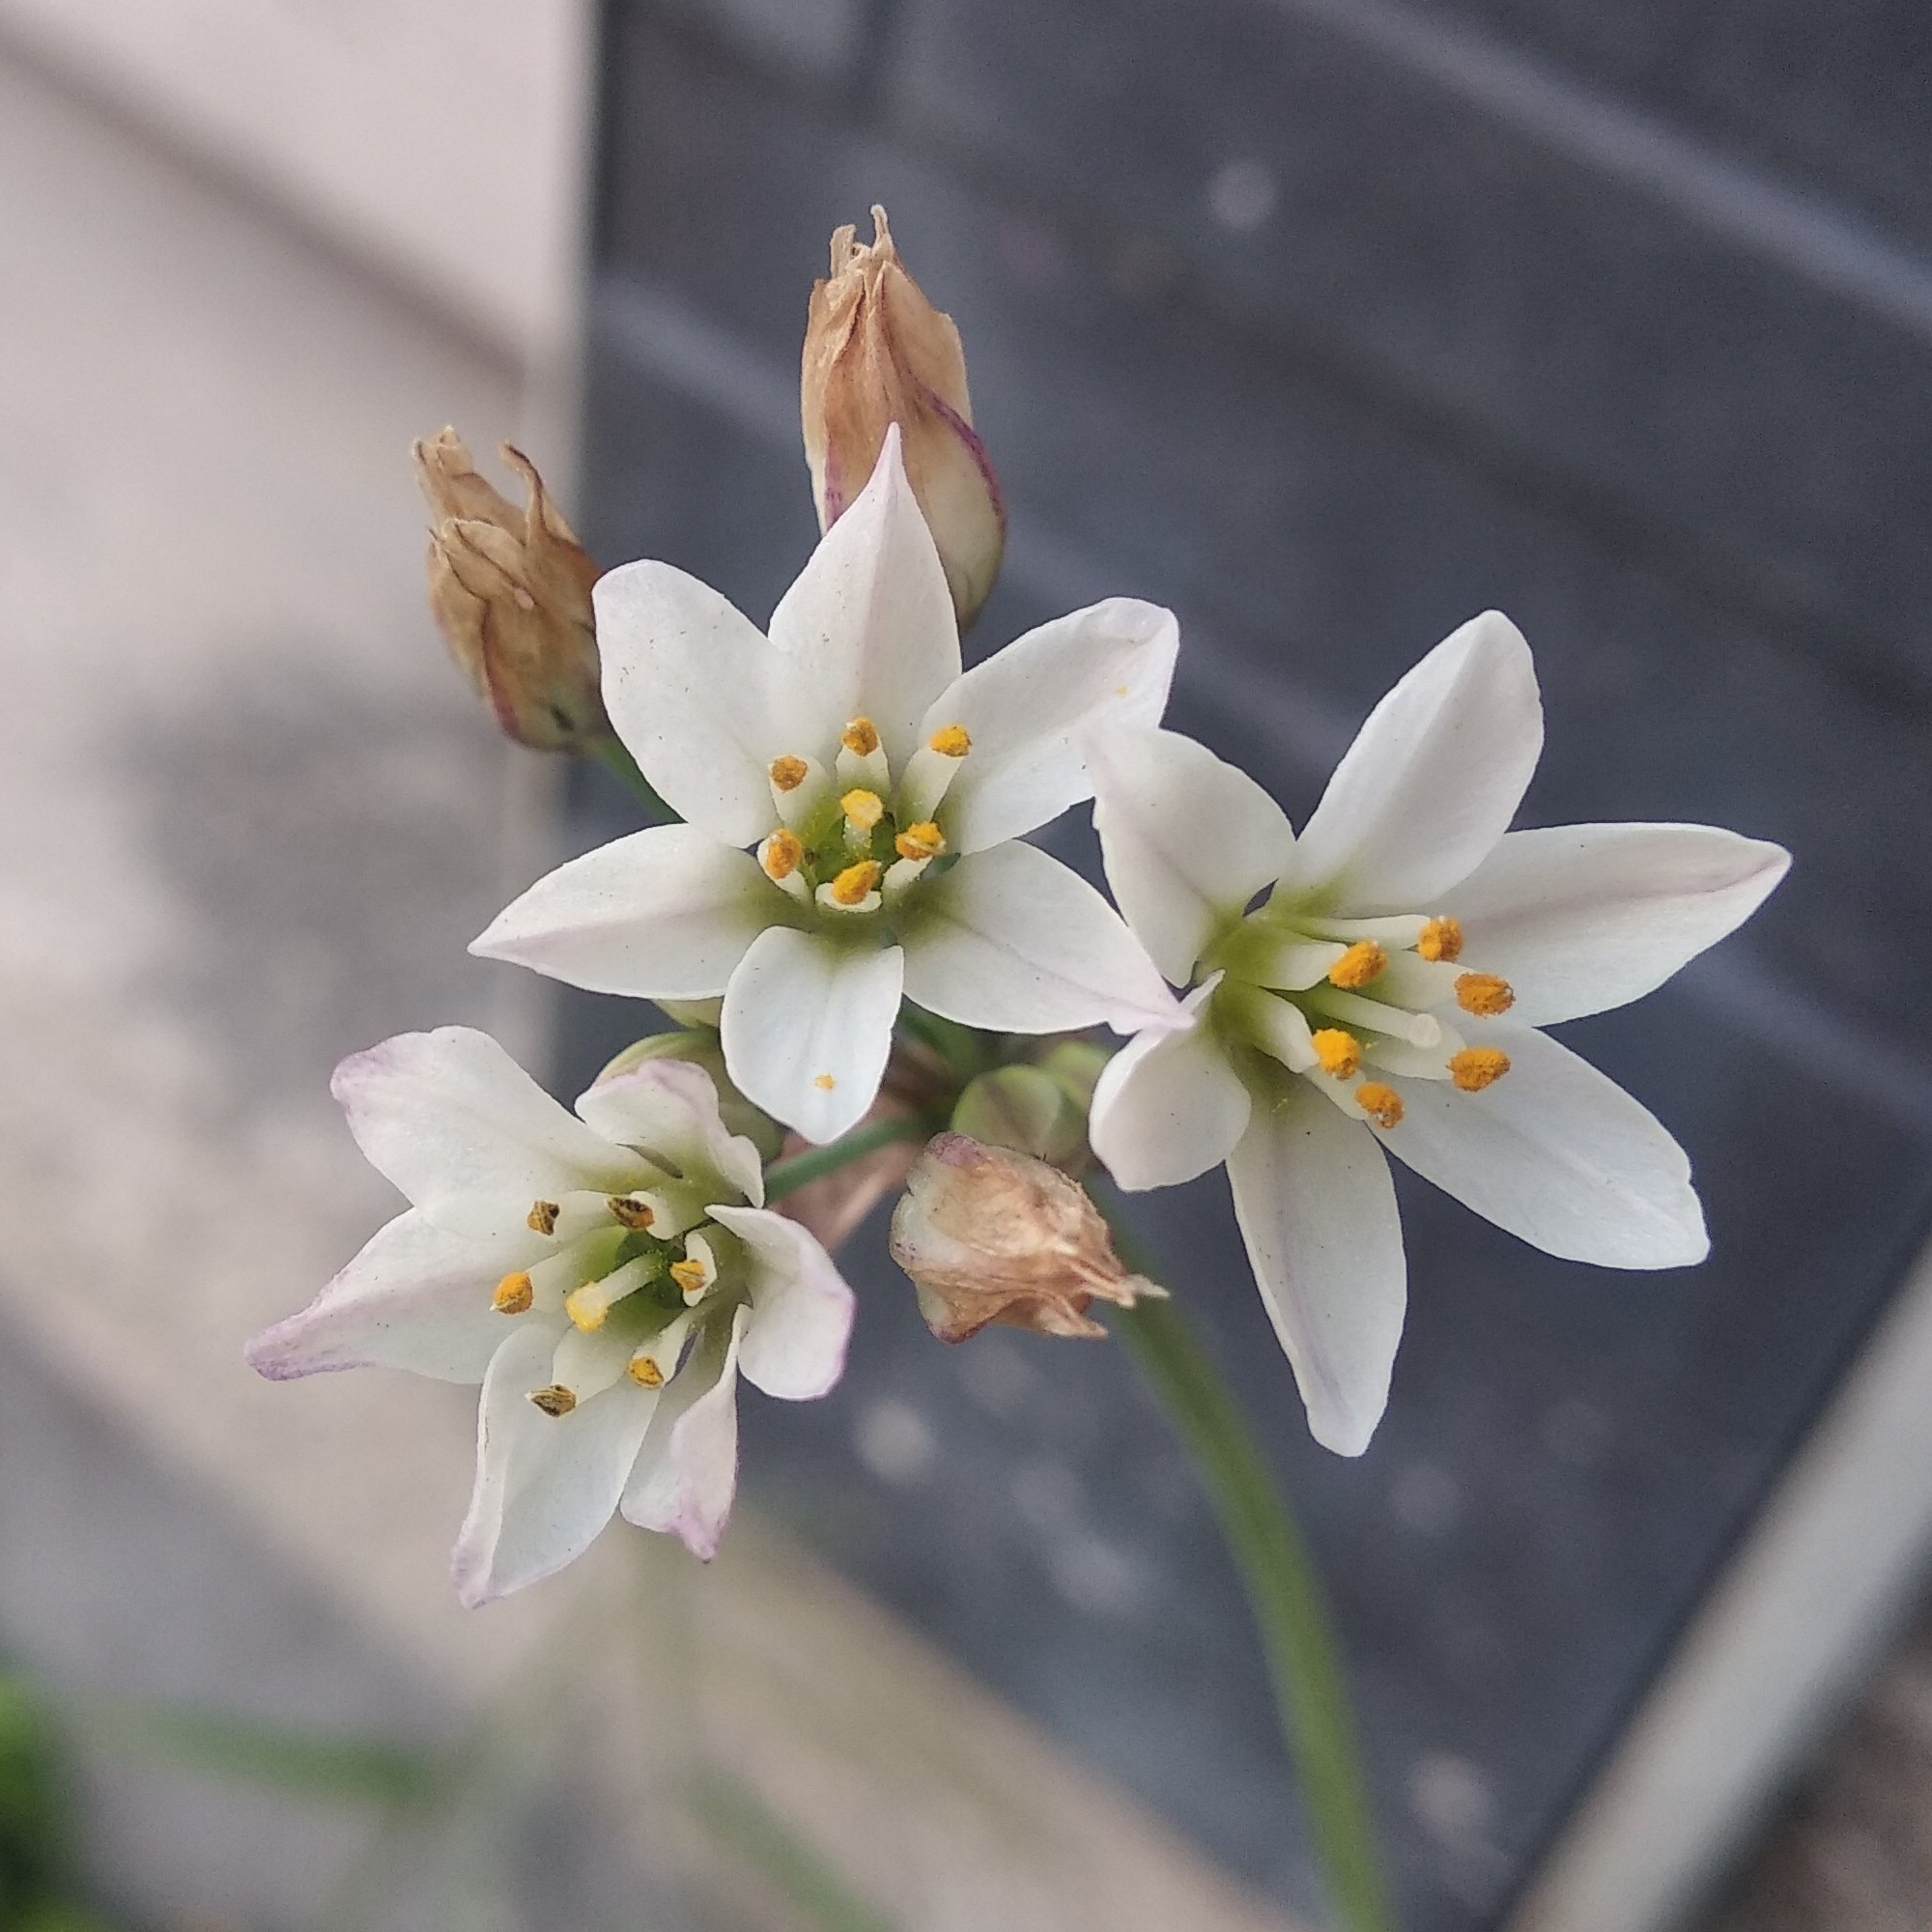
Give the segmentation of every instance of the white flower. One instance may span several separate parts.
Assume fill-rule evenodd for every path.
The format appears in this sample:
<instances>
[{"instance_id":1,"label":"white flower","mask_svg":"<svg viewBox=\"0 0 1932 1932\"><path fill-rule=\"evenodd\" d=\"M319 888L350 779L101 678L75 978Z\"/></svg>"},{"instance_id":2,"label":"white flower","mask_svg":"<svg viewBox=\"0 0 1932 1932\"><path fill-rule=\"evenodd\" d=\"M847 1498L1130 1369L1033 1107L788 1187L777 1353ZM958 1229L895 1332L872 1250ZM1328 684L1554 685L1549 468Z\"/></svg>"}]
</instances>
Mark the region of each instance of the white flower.
<instances>
[{"instance_id":1,"label":"white flower","mask_svg":"<svg viewBox=\"0 0 1932 1932\"><path fill-rule=\"evenodd\" d=\"M701 1558L714 1554L734 1496L737 1460L735 1388L739 1373L771 1396L797 1401L824 1395L840 1377L854 1310L852 1293L820 1245L797 1224L762 1208L763 1175L755 1149L724 1127L714 1086L698 1066L656 1059L582 1095L576 1118L540 1090L488 1035L453 1028L398 1037L342 1063L333 1085L362 1152L412 1201L302 1312L262 1332L247 1348L252 1366L274 1379L372 1364L481 1386L476 1487L452 1560L459 1595L472 1606L549 1576L582 1552L618 1509L633 1524L675 1532Z\"/></svg>"},{"instance_id":2,"label":"white flower","mask_svg":"<svg viewBox=\"0 0 1932 1932\"><path fill-rule=\"evenodd\" d=\"M867 487L832 527L774 613L769 640L718 593L662 562L638 562L606 575L594 591L606 702L614 727L659 792L688 823L640 831L563 866L512 903L471 948L593 990L652 999L723 996L722 1039L731 1079L756 1104L819 1142L856 1124L875 1097L902 997L966 1026L1037 1035L1106 1023L1125 1033L1173 1017L1175 1003L1142 949L1099 893L1020 838L1091 795L1080 744L1096 724L1153 725L1165 704L1179 639L1172 613L1129 599L1105 602L1037 629L963 675L952 604L935 546L904 476L895 427Z\"/></svg>"},{"instance_id":3,"label":"white flower","mask_svg":"<svg viewBox=\"0 0 1932 1932\"><path fill-rule=\"evenodd\" d=\"M1705 826L1613 824L1506 832L1542 749L1541 702L1526 643L1493 611L1463 627L1424 659L1377 705L1299 837L1261 786L1192 741L1168 731L1121 734L1092 747L1096 824L1114 895L1167 977L1191 992L1187 1026L1142 1035L1109 1065L1095 1093L1091 1143L1126 1188L1181 1182L1226 1159L1238 1221L1271 1320L1293 1365L1316 1437L1340 1454L1361 1454L1381 1415L1406 1307L1405 1263L1394 1193L1378 1142L1482 1215L1549 1254L1611 1266L1660 1269L1697 1263L1709 1247L1686 1155L1646 1109L1537 1028L1621 1006L1650 991L1751 914L1788 867L1782 848Z\"/></svg>"}]
</instances>

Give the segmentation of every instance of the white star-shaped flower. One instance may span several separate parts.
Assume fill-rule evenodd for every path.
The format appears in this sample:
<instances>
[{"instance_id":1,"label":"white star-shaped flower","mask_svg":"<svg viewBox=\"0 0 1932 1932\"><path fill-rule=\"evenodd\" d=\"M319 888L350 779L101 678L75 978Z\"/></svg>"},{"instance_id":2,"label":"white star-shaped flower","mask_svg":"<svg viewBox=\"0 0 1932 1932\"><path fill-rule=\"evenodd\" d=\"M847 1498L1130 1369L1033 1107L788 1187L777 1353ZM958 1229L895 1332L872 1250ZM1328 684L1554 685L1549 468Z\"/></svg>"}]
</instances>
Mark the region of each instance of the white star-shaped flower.
<instances>
[{"instance_id":1,"label":"white star-shaped flower","mask_svg":"<svg viewBox=\"0 0 1932 1932\"><path fill-rule=\"evenodd\" d=\"M1645 1108L1538 1028L1618 1007L1650 991L1749 916L1787 869L1782 848L1702 825L1609 824L1507 832L1542 749L1542 709L1528 646L1509 620L1492 611L1466 624L1427 656L1377 705L1299 837L1260 785L1191 740L1168 731L1118 733L1090 747L1105 867L1118 902L1166 976L1189 994L1187 1026L1144 1034L1109 1064L1094 1096L1091 1142L1123 1187L1176 1184L1226 1160L1238 1220L1266 1307L1295 1374L1317 1439L1347 1456L1363 1452L1382 1412L1406 1307L1406 1265L1394 1194L1379 1144L1479 1213L1548 1253L1609 1266L1657 1269L1696 1264L1709 1246L1686 1154Z\"/></svg>"},{"instance_id":2,"label":"white star-shaped flower","mask_svg":"<svg viewBox=\"0 0 1932 1932\"><path fill-rule=\"evenodd\" d=\"M636 562L606 575L594 591L611 722L659 793L688 822L636 833L561 867L509 906L471 948L607 994L688 1000L723 994L722 1039L731 1079L753 1101L816 1142L831 1140L859 1121L876 1095L902 997L956 1022L1000 1032L1042 1034L1106 1024L1129 1033L1174 1016L1174 998L1114 909L1072 871L1020 838L1092 794L1080 747L1095 726L1153 725L1165 705L1179 639L1172 613L1134 600L1110 600L1036 629L963 675L953 609L939 557L904 474L895 429L868 485L828 532L772 617L769 639L717 592L663 562Z\"/></svg>"},{"instance_id":3,"label":"white star-shaped flower","mask_svg":"<svg viewBox=\"0 0 1932 1932\"><path fill-rule=\"evenodd\" d=\"M462 1600L479 1605L552 1574L581 1554L618 1510L636 1525L677 1533L699 1557L714 1554L736 1492L738 1375L773 1396L798 1401L824 1395L839 1378L855 1308L852 1293L820 1245L798 1224L763 1208L763 1170L752 1143L725 1130L710 1077L689 1063L656 1060L586 1092L573 1116L543 1092L488 1035L450 1028L396 1037L342 1063L333 1083L360 1150L413 1204L379 1233L306 1310L260 1333L247 1348L251 1365L273 1379L373 1364L482 1386L476 1485L452 1565Z\"/></svg>"}]
</instances>

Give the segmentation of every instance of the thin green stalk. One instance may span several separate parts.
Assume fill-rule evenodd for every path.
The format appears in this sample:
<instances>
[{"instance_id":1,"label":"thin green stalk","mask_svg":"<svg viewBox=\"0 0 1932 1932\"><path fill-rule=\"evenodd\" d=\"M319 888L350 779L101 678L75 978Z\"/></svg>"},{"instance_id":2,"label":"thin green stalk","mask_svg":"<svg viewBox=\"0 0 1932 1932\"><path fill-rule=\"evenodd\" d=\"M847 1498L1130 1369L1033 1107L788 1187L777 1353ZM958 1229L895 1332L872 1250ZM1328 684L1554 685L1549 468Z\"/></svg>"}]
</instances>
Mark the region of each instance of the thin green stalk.
<instances>
[{"instance_id":1,"label":"thin green stalk","mask_svg":"<svg viewBox=\"0 0 1932 1932\"><path fill-rule=\"evenodd\" d=\"M1191 1453L1233 1554L1260 1632L1285 1742L1294 1765L1331 1904L1346 1932L1393 1932L1395 1923L1379 1864L1362 1757L1340 1651L1317 1570L1288 1506L1229 1388L1174 1301L1149 1299L1115 1315L1119 1331ZM1109 1202L1102 1200L1122 1259L1132 1268L1157 1279L1155 1266Z\"/></svg>"},{"instance_id":2,"label":"thin green stalk","mask_svg":"<svg viewBox=\"0 0 1932 1932\"><path fill-rule=\"evenodd\" d=\"M896 1143L924 1140L930 1136L930 1125L917 1116L892 1116L859 1126L834 1142L808 1150L775 1164L767 1171L765 1192L768 1203L879 1150Z\"/></svg>"},{"instance_id":3,"label":"thin green stalk","mask_svg":"<svg viewBox=\"0 0 1932 1932\"><path fill-rule=\"evenodd\" d=\"M640 803L648 816L658 823L675 822L678 816L660 796L644 776L626 746L612 734L593 741L592 754L620 780Z\"/></svg>"}]
</instances>

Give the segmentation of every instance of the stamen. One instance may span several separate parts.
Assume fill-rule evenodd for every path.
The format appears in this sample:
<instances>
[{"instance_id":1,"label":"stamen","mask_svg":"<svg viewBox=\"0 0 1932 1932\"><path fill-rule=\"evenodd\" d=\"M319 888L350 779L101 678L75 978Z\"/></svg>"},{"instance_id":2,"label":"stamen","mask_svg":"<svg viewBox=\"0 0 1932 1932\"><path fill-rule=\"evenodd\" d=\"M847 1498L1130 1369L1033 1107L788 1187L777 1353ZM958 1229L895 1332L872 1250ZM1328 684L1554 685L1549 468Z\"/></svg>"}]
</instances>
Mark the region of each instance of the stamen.
<instances>
[{"instance_id":1,"label":"stamen","mask_svg":"<svg viewBox=\"0 0 1932 1932\"><path fill-rule=\"evenodd\" d=\"M1369 984L1386 970L1389 956L1381 945L1372 940L1361 940L1350 945L1329 969L1326 976L1331 984L1344 989L1355 989Z\"/></svg>"},{"instance_id":2,"label":"stamen","mask_svg":"<svg viewBox=\"0 0 1932 1932\"><path fill-rule=\"evenodd\" d=\"M797 871L805 857L805 847L795 834L783 827L773 831L761 844L758 851L759 862L766 874L775 881L782 881Z\"/></svg>"},{"instance_id":3,"label":"stamen","mask_svg":"<svg viewBox=\"0 0 1932 1932\"><path fill-rule=\"evenodd\" d=\"M883 870L880 865L871 861L864 861L842 869L830 884L830 895L837 904L847 908L859 906L877 887Z\"/></svg>"},{"instance_id":4,"label":"stamen","mask_svg":"<svg viewBox=\"0 0 1932 1932\"><path fill-rule=\"evenodd\" d=\"M926 821L911 825L897 834L895 839L895 848L900 858L910 861L924 861L938 856L946 850L946 839L936 822Z\"/></svg>"},{"instance_id":5,"label":"stamen","mask_svg":"<svg viewBox=\"0 0 1932 1932\"><path fill-rule=\"evenodd\" d=\"M820 1091L829 1092L833 1091L837 1085L836 1077L829 1072L822 1072L814 1076L812 1084Z\"/></svg>"},{"instance_id":6,"label":"stamen","mask_svg":"<svg viewBox=\"0 0 1932 1932\"><path fill-rule=\"evenodd\" d=\"M1509 1009L1515 1004L1515 994L1508 981L1498 976L1472 972L1463 974L1457 979L1455 990L1458 1005L1465 1011L1478 1016L1493 1017Z\"/></svg>"},{"instance_id":7,"label":"stamen","mask_svg":"<svg viewBox=\"0 0 1932 1932\"><path fill-rule=\"evenodd\" d=\"M533 1305L534 1288L529 1273L518 1271L507 1274L499 1281L493 1294L492 1305L496 1312L506 1315L519 1315L526 1312Z\"/></svg>"},{"instance_id":8,"label":"stamen","mask_svg":"<svg viewBox=\"0 0 1932 1932\"><path fill-rule=\"evenodd\" d=\"M595 1332L603 1326L608 1317L610 1301L603 1292L603 1283L599 1281L582 1284L565 1296L564 1311L575 1327L585 1333Z\"/></svg>"},{"instance_id":9,"label":"stamen","mask_svg":"<svg viewBox=\"0 0 1932 1932\"><path fill-rule=\"evenodd\" d=\"M665 1380L663 1373L654 1359L642 1350L634 1354L628 1365L627 1373L634 1381L645 1388L655 1390L663 1387Z\"/></svg>"},{"instance_id":10,"label":"stamen","mask_svg":"<svg viewBox=\"0 0 1932 1932\"><path fill-rule=\"evenodd\" d=\"M577 1406L577 1397L573 1390L561 1384L554 1384L529 1392L527 1399L543 1412L554 1418L559 1418L570 1414Z\"/></svg>"},{"instance_id":11,"label":"stamen","mask_svg":"<svg viewBox=\"0 0 1932 1932\"><path fill-rule=\"evenodd\" d=\"M1494 1047L1478 1046L1465 1048L1453 1055L1447 1064L1455 1086L1464 1093L1480 1092L1492 1085L1510 1070L1511 1063L1507 1055Z\"/></svg>"},{"instance_id":12,"label":"stamen","mask_svg":"<svg viewBox=\"0 0 1932 1932\"><path fill-rule=\"evenodd\" d=\"M554 1236L561 1208L559 1203L540 1200L534 1203L526 1218L526 1224L532 1232L547 1236Z\"/></svg>"},{"instance_id":13,"label":"stamen","mask_svg":"<svg viewBox=\"0 0 1932 1932\"><path fill-rule=\"evenodd\" d=\"M963 758L971 749L970 736L963 724L954 724L943 727L933 733L928 741L929 747L933 752L952 758Z\"/></svg>"},{"instance_id":14,"label":"stamen","mask_svg":"<svg viewBox=\"0 0 1932 1932\"><path fill-rule=\"evenodd\" d=\"M1415 950L1423 959L1433 962L1452 962L1460 957L1463 945L1463 932L1459 921L1449 916L1429 919L1417 940Z\"/></svg>"},{"instance_id":15,"label":"stamen","mask_svg":"<svg viewBox=\"0 0 1932 1932\"><path fill-rule=\"evenodd\" d=\"M856 756L867 757L879 749L880 739L876 727L868 718L861 716L850 721L841 734L841 746Z\"/></svg>"},{"instance_id":16,"label":"stamen","mask_svg":"<svg viewBox=\"0 0 1932 1932\"><path fill-rule=\"evenodd\" d=\"M643 1202L622 1196L611 1196L607 1199L607 1206L611 1215L625 1228L637 1232L646 1231L652 1227L656 1219L655 1209Z\"/></svg>"},{"instance_id":17,"label":"stamen","mask_svg":"<svg viewBox=\"0 0 1932 1932\"><path fill-rule=\"evenodd\" d=\"M850 825L868 834L879 822L885 811L884 802L877 793L867 788L859 787L846 792L839 800L840 808Z\"/></svg>"},{"instance_id":18,"label":"stamen","mask_svg":"<svg viewBox=\"0 0 1932 1932\"><path fill-rule=\"evenodd\" d=\"M1354 1099L1373 1123L1385 1130L1393 1128L1404 1117L1404 1104L1401 1097L1392 1088L1378 1082L1365 1082L1355 1091Z\"/></svg>"},{"instance_id":19,"label":"stamen","mask_svg":"<svg viewBox=\"0 0 1932 1932\"><path fill-rule=\"evenodd\" d=\"M791 754L784 754L773 760L768 768L770 780L778 791L786 793L796 790L809 777L810 767L805 759Z\"/></svg>"},{"instance_id":20,"label":"stamen","mask_svg":"<svg viewBox=\"0 0 1932 1932\"><path fill-rule=\"evenodd\" d=\"M706 1268L701 1262L689 1259L669 1264L668 1273L687 1298L701 1293L706 1284Z\"/></svg>"},{"instance_id":21,"label":"stamen","mask_svg":"<svg viewBox=\"0 0 1932 1932\"><path fill-rule=\"evenodd\" d=\"M626 1369L632 1379L646 1388L659 1388L677 1371L693 1322L693 1317L687 1313L675 1317L657 1334L639 1346L632 1355Z\"/></svg>"},{"instance_id":22,"label":"stamen","mask_svg":"<svg viewBox=\"0 0 1932 1932\"><path fill-rule=\"evenodd\" d=\"M1312 1032L1311 1042L1324 1073L1339 1079L1351 1077L1360 1069L1363 1054L1361 1042L1345 1029L1323 1028Z\"/></svg>"}]
</instances>

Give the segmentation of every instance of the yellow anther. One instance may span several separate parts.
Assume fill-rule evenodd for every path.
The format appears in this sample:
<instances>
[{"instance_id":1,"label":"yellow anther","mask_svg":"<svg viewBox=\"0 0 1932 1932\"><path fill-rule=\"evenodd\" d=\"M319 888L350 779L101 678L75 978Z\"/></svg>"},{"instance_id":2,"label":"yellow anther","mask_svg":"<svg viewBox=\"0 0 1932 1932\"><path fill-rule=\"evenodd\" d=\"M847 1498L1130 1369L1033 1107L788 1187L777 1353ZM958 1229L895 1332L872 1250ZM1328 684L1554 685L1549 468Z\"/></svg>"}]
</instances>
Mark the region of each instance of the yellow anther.
<instances>
[{"instance_id":1,"label":"yellow anther","mask_svg":"<svg viewBox=\"0 0 1932 1932\"><path fill-rule=\"evenodd\" d=\"M688 1297L701 1291L706 1285L707 1271L702 1262L687 1259L669 1264L668 1273L683 1294Z\"/></svg>"},{"instance_id":2,"label":"yellow anther","mask_svg":"<svg viewBox=\"0 0 1932 1932\"><path fill-rule=\"evenodd\" d=\"M860 787L849 791L840 798L840 808L849 823L862 831L870 832L879 822L885 811L884 803L877 793L867 788Z\"/></svg>"},{"instance_id":3,"label":"yellow anther","mask_svg":"<svg viewBox=\"0 0 1932 1932\"><path fill-rule=\"evenodd\" d=\"M863 861L845 868L830 883L830 895L837 905L854 907L860 904L877 888L883 870L877 862Z\"/></svg>"},{"instance_id":4,"label":"yellow anther","mask_svg":"<svg viewBox=\"0 0 1932 1932\"><path fill-rule=\"evenodd\" d=\"M568 1415L577 1406L577 1398L573 1390L563 1384L554 1384L530 1392L527 1399L543 1412L554 1418Z\"/></svg>"},{"instance_id":5,"label":"yellow anther","mask_svg":"<svg viewBox=\"0 0 1932 1932\"><path fill-rule=\"evenodd\" d=\"M533 1204L526 1222L532 1232L548 1236L554 1234L561 1207L555 1202L538 1200Z\"/></svg>"},{"instance_id":6,"label":"yellow anther","mask_svg":"<svg viewBox=\"0 0 1932 1932\"><path fill-rule=\"evenodd\" d=\"M942 854L947 846L944 836L936 822L926 821L913 824L897 834L895 839L895 848L899 857L911 861L928 860Z\"/></svg>"},{"instance_id":7,"label":"yellow anther","mask_svg":"<svg viewBox=\"0 0 1932 1932\"><path fill-rule=\"evenodd\" d=\"M1492 1017L1507 1011L1515 1004L1515 993L1507 980L1494 975L1469 972L1460 975L1455 983L1456 1001L1462 1009L1477 1016Z\"/></svg>"},{"instance_id":8,"label":"yellow anther","mask_svg":"<svg viewBox=\"0 0 1932 1932\"><path fill-rule=\"evenodd\" d=\"M627 1197L611 1196L607 1199L607 1207L611 1215L625 1228L639 1232L647 1230L654 1224L655 1212L647 1204Z\"/></svg>"},{"instance_id":9,"label":"yellow anther","mask_svg":"<svg viewBox=\"0 0 1932 1932\"><path fill-rule=\"evenodd\" d=\"M608 1317L609 1305L601 1292L601 1283L586 1283L574 1290L564 1299L564 1311L571 1321L581 1332L593 1333L603 1326Z\"/></svg>"},{"instance_id":10,"label":"yellow anther","mask_svg":"<svg viewBox=\"0 0 1932 1932\"><path fill-rule=\"evenodd\" d=\"M639 1350L631 1359L627 1368L628 1375L636 1382L645 1388L655 1390L664 1386L665 1377L657 1362L645 1351Z\"/></svg>"},{"instance_id":11,"label":"yellow anther","mask_svg":"<svg viewBox=\"0 0 1932 1932\"><path fill-rule=\"evenodd\" d=\"M1360 1041L1345 1029L1323 1028L1313 1031L1311 1044L1324 1072L1335 1078L1350 1078L1359 1070L1362 1060L1362 1047Z\"/></svg>"},{"instance_id":12,"label":"yellow anther","mask_svg":"<svg viewBox=\"0 0 1932 1932\"><path fill-rule=\"evenodd\" d=\"M1386 970L1389 956L1383 947L1373 940L1360 940L1350 946L1329 969L1326 978L1338 988L1352 990L1369 984Z\"/></svg>"},{"instance_id":13,"label":"yellow anther","mask_svg":"<svg viewBox=\"0 0 1932 1932\"><path fill-rule=\"evenodd\" d=\"M878 750L880 743L879 733L870 719L861 716L850 721L841 734L841 745L856 756L867 757Z\"/></svg>"},{"instance_id":14,"label":"yellow anther","mask_svg":"<svg viewBox=\"0 0 1932 1932\"><path fill-rule=\"evenodd\" d=\"M1423 959L1433 962L1452 962L1460 956L1463 946L1463 934L1459 921L1449 917L1438 917L1428 920L1418 938L1415 949Z\"/></svg>"},{"instance_id":15,"label":"yellow anther","mask_svg":"<svg viewBox=\"0 0 1932 1932\"><path fill-rule=\"evenodd\" d=\"M1393 1128L1403 1118L1405 1109L1401 1096L1389 1086L1376 1082L1365 1082L1355 1091L1354 1099L1373 1123L1383 1129Z\"/></svg>"},{"instance_id":16,"label":"yellow anther","mask_svg":"<svg viewBox=\"0 0 1932 1932\"><path fill-rule=\"evenodd\" d=\"M773 759L768 768L770 780L779 791L788 793L798 788L809 776L810 768L806 760L795 755L785 754Z\"/></svg>"},{"instance_id":17,"label":"yellow anther","mask_svg":"<svg viewBox=\"0 0 1932 1932\"><path fill-rule=\"evenodd\" d=\"M772 880L782 880L796 871L805 859L805 849L799 838L787 829L780 828L769 835L760 847L758 856L761 867Z\"/></svg>"},{"instance_id":18,"label":"yellow anther","mask_svg":"<svg viewBox=\"0 0 1932 1932\"><path fill-rule=\"evenodd\" d=\"M837 1084L835 1076L828 1072L822 1072L814 1076L812 1084L821 1091L830 1092L836 1088Z\"/></svg>"},{"instance_id":19,"label":"yellow anther","mask_svg":"<svg viewBox=\"0 0 1932 1932\"><path fill-rule=\"evenodd\" d=\"M962 724L954 724L943 727L934 733L927 742L932 752L956 759L965 756L971 748L970 735Z\"/></svg>"},{"instance_id":20,"label":"yellow anther","mask_svg":"<svg viewBox=\"0 0 1932 1932\"><path fill-rule=\"evenodd\" d=\"M1455 1086L1463 1092L1475 1093L1488 1088L1510 1070L1511 1064L1508 1055L1493 1047L1478 1046L1461 1049L1447 1063Z\"/></svg>"},{"instance_id":21,"label":"yellow anther","mask_svg":"<svg viewBox=\"0 0 1932 1932\"><path fill-rule=\"evenodd\" d=\"M507 1315L517 1315L527 1311L533 1303L534 1293L532 1281L529 1273L518 1271L507 1274L499 1281L493 1294L492 1305L496 1312Z\"/></svg>"}]
</instances>

